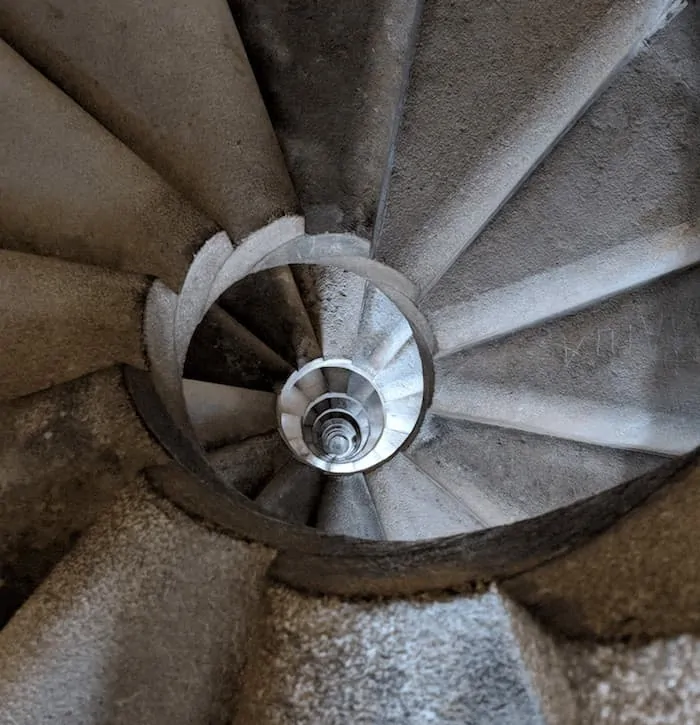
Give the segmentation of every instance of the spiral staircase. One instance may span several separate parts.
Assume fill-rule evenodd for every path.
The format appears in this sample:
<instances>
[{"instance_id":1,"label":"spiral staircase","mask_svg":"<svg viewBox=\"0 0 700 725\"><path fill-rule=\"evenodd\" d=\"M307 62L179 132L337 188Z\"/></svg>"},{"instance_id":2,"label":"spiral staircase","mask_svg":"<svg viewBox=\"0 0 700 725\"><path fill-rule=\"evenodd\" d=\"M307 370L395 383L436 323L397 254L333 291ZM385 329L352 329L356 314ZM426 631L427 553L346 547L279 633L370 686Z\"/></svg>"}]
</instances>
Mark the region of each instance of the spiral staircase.
<instances>
[{"instance_id":1,"label":"spiral staircase","mask_svg":"<svg viewBox=\"0 0 700 725\"><path fill-rule=\"evenodd\" d=\"M389 723L700 723L700 582L699 471L700 421L700 19L696 8L674 0L600 0L530 3L368 0L338 3L235 0L0 1L0 694L1 725Z\"/></svg>"}]
</instances>

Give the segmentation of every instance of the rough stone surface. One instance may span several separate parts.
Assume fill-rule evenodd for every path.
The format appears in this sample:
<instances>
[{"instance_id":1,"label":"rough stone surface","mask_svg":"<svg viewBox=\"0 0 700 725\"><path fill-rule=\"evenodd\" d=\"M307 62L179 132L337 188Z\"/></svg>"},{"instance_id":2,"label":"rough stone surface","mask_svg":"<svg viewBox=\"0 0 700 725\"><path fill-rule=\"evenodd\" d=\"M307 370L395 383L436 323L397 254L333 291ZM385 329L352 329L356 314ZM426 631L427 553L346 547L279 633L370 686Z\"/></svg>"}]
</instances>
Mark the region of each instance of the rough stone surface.
<instances>
[{"instance_id":1,"label":"rough stone surface","mask_svg":"<svg viewBox=\"0 0 700 725\"><path fill-rule=\"evenodd\" d=\"M323 354L327 358L347 358L351 355L355 341L360 331L360 320L362 312L366 282L364 278L336 267L306 266L297 265L293 269L302 298L307 309Z\"/></svg>"},{"instance_id":2,"label":"rough stone surface","mask_svg":"<svg viewBox=\"0 0 700 725\"><path fill-rule=\"evenodd\" d=\"M275 135L225 0L183 0L160 2L125 0L117 4L103 0L80 6L60 0L31 7L21 2L5 2L0 13L1 32L24 55L103 124L228 232L237 241L283 213L295 211L297 203Z\"/></svg>"},{"instance_id":3,"label":"rough stone surface","mask_svg":"<svg viewBox=\"0 0 700 725\"><path fill-rule=\"evenodd\" d=\"M278 135L311 232L350 231L371 237L379 226L385 186L390 168L394 137L402 109L402 102L422 3L418 0L355 0L345 3L275 0L262 3L255 0L229 0Z\"/></svg>"},{"instance_id":4,"label":"rough stone surface","mask_svg":"<svg viewBox=\"0 0 700 725\"><path fill-rule=\"evenodd\" d=\"M684 63L699 65L693 49L681 46L680 41L692 28L697 8L690 8L679 15L630 62L559 143L471 247L467 249L424 302L426 314L433 316L439 309L596 254L637 238L647 238L679 224L697 220L700 170L700 156L696 149L700 135L699 96L692 88L690 76L665 60L664 54L681 53Z\"/></svg>"},{"instance_id":5,"label":"rough stone surface","mask_svg":"<svg viewBox=\"0 0 700 725\"><path fill-rule=\"evenodd\" d=\"M183 377L209 382L261 390L273 390L276 385L281 386L291 372L291 367L238 322L215 304L208 312L197 328L188 348Z\"/></svg>"},{"instance_id":6,"label":"rough stone surface","mask_svg":"<svg viewBox=\"0 0 700 725\"><path fill-rule=\"evenodd\" d=\"M700 669L700 638L687 634L682 636L643 643L634 643L600 646L572 643L564 647L568 663L568 674L579 703L579 725L689 725L700 721L700 684L698 680Z\"/></svg>"},{"instance_id":7,"label":"rough stone surface","mask_svg":"<svg viewBox=\"0 0 700 725\"><path fill-rule=\"evenodd\" d=\"M257 616L261 582L274 552L207 531L139 486L129 490L56 569L35 594L0 633L0 722L4 725L35 725L41 721L69 725L139 723L201 725L225 724L236 696L238 675L244 665Z\"/></svg>"},{"instance_id":8,"label":"rough stone surface","mask_svg":"<svg viewBox=\"0 0 700 725\"><path fill-rule=\"evenodd\" d=\"M150 283L147 278L119 273L64 261L4 250L0 250L0 308L2 316L2 343L0 347L0 399L19 397L121 362L146 367L142 338L142 320L144 303Z\"/></svg>"},{"instance_id":9,"label":"rough stone surface","mask_svg":"<svg viewBox=\"0 0 700 725\"><path fill-rule=\"evenodd\" d=\"M667 636L700 629L700 582L697 577L700 498L700 471L696 468L682 478L664 488L649 501L632 512L599 536L562 556L502 583L503 589L549 626L568 635L615 639L631 636Z\"/></svg>"},{"instance_id":10,"label":"rough stone surface","mask_svg":"<svg viewBox=\"0 0 700 725\"><path fill-rule=\"evenodd\" d=\"M142 467L167 462L167 456L151 437L139 418L123 385L120 369L111 368L0 406L0 570L0 626L74 543L83 531Z\"/></svg>"},{"instance_id":11,"label":"rough stone surface","mask_svg":"<svg viewBox=\"0 0 700 725\"><path fill-rule=\"evenodd\" d=\"M310 319L302 301L296 282L288 267L278 267L267 271L250 275L232 286L219 298L219 304L289 364L295 367L320 356L320 348Z\"/></svg>"},{"instance_id":12,"label":"rough stone surface","mask_svg":"<svg viewBox=\"0 0 700 725\"><path fill-rule=\"evenodd\" d=\"M246 672L241 706L234 721L238 725L297 725L338 724L378 725L439 723L465 725L493 723L520 725L575 722L574 705L554 646L525 613L502 599L495 591L466 597L417 598L401 601L349 602L331 598L311 598L281 587L268 589L268 610L259 655ZM548 680L546 693L538 689L540 674Z\"/></svg>"},{"instance_id":13,"label":"rough stone surface","mask_svg":"<svg viewBox=\"0 0 700 725\"><path fill-rule=\"evenodd\" d=\"M123 270L157 275L173 286L181 281L195 251L215 230L215 226L192 207L146 164L7 45L0 41L0 135L3 141L0 151L0 246ZM0 7L0 35L6 29L8 4Z\"/></svg>"},{"instance_id":14,"label":"rough stone surface","mask_svg":"<svg viewBox=\"0 0 700 725\"><path fill-rule=\"evenodd\" d=\"M615 450L464 421L450 420L428 415L408 454L419 466L467 504L485 525L498 526L561 507L610 487L612 481L628 480L652 470L665 460L659 457L627 451Z\"/></svg>"},{"instance_id":15,"label":"rough stone surface","mask_svg":"<svg viewBox=\"0 0 700 725\"><path fill-rule=\"evenodd\" d=\"M454 3L450 0L426 2L396 153L396 162L390 186L386 223L379 246L379 256L428 290L477 236L542 159L645 38L663 22L671 1L603 0L562 4L553 0L505 5L496 0ZM504 257L503 247L495 260L500 266ZM627 118L624 113L617 115L617 121Z\"/></svg>"},{"instance_id":16,"label":"rough stone surface","mask_svg":"<svg viewBox=\"0 0 700 725\"><path fill-rule=\"evenodd\" d=\"M269 434L252 437L240 442L211 451L207 454L207 459L216 473L226 484L252 498L256 496L277 471L281 469L291 458L291 453L278 432L275 431Z\"/></svg>"}]
</instances>

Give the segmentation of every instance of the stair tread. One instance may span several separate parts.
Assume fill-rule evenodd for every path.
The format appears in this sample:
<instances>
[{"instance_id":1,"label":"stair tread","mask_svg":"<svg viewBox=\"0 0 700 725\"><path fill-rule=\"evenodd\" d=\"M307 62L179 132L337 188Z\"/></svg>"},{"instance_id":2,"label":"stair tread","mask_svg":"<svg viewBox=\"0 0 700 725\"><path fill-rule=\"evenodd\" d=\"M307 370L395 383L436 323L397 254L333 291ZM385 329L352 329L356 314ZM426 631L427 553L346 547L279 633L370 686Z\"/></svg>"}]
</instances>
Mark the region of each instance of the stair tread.
<instances>
[{"instance_id":1,"label":"stair tread","mask_svg":"<svg viewBox=\"0 0 700 725\"><path fill-rule=\"evenodd\" d=\"M208 312L197 328L189 346L184 371L184 377L220 384L272 391L286 379L293 369L287 363L221 308L215 305Z\"/></svg>"},{"instance_id":2,"label":"stair tread","mask_svg":"<svg viewBox=\"0 0 700 725\"><path fill-rule=\"evenodd\" d=\"M240 707L233 724L270 723L306 725L322 722L343 723L349 721L394 724L438 722L445 725L492 722L495 714L502 725L539 725L577 722L577 707L565 674L565 662L551 638L522 610L493 589L482 594L360 601L306 595L280 586L268 588L259 656L245 674Z\"/></svg>"},{"instance_id":3,"label":"stair tread","mask_svg":"<svg viewBox=\"0 0 700 725\"><path fill-rule=\"evenodd\" d=\"M182 388L188 415L200 442L207 447L219 447L225 443L237 441L274 430L277 424L275 411L276 397L273 393L188 379L183 379Z\"/></svg>"},{"instance_id":4,"label":"stair tread","mask_svg":"<svg viewBox=\"0 0 700 725\"><path fill-rule=\"evenodd\" d=\"M369 490L365 476L360 473L352 475L329 478L326 483L318 514L317 528L327 534L377 540L386 538L376 507Z\"/></svg>"},{"instance_id":5,"label":"stair tread","mask_svg":"<svg viewBox=\"0 0 700 725\"><path fill-rule=\"evenodd\" d=\"M695 267L573 315L442 359L436 367L435 409L451 417L471 417L486 422L495 421L516 428L556 435L559 428L564 436L589 442L678 454L697 446L700 387L697 377L698 286L700 267Z\"/></svg>"},{"instance_id":6,"label":"stair tread","mask_svg":"<svg viewBox=\"0 0 700 725\"><path fill-rule=\"evenodd\" d=\"M312 266L304 269L303 275L296 269L294 270L302 298L307 309L324 357L328 359L333 358L349 359L360 330L362 309L366 283L364 278L336 267Z\"/></svg>"},{"instance_id":7,"label":"stair tread","mask_svg":"<svg viewBox=\"0 0 700 725\"><path fill-rule=\"evenodd\" d=\"M274 432L252 437L242 441L211 450L207 456L207 460L218 476L222 480L229 486L249 497L254 498L271 478L290 460L291 454L278 432Z\"/></svg>"},{"instance_id":8,"label":"stair tread","mask_svg":"<svg viewBox=\"0 0 700 725\"><path fill-rule=\"evenodd\" d=\"M139 158L7 45L0 40L0 100L4 109L0 122L0 134L5 141L0 152L0 245L22 251L62 257L76 261L159 276L173 286L183 278L195 247L211 234L215 226L192 207Z\"/></svg>"},{"instance_id":9,"label":"stair tread","mask_svg":"<svg viewBox=\"0 0 700 725\"><path fill-rule=\"evenodd\" d=\"M487 526L497 526L544 513L568 505L656 468L664 459L640 453L605 449L568 441L430 415L424 423L418 436L407 453L420 467L468 505Z\"/></svg>"},{"instance_id":10,"label":"stair tread","mask_svg":"<svg viewBox=\"0 0 700 725\"><path fill-rule=\"evenodd\" d=\"M58 721L77 723L125 723L167 721L174 725L219 720L233 707L232 686L248 656L247 641L258 614L262 580L274 553L214 532L194 522L176 508L160 500L142 483L129 489L54 570L40 588L0 632L0 694L4 717L20 724L45 721L47 714Z\"/></svg>"},{"instance_id":11,"label":"stair tread","mask_svg":"<svg viewBox=\"0 0 700 725\"><path fill-rule=\"evenodd\" d=\"M530 293L546 315L546 304L551 304L550 317L567 313L567 304L560 305L574 290L568 290L557 300L558 289L569 275L572 287L584 285L573 309L624 289L698 261L696 190L699 163L686 149L693 148L700 131L695 98L688 85L674 79L671 69L657 56L660 49L676 47L676 40L692 18L693 12L680 15L629 64L559 144L497 217L445 275L424 302L427 316L436 321L446 309L445 324L455 327L449 335L461 339L463 326L470 327L473 314L497 330L503 321L489 317L491 313L509 315L505 307L510 304L513 317L526 312ZM606 269L622 268L618 282L595 278L595 263ZM513 294L502 308L481 307L482 301L495 300L499 290Z\"/></svg>"},{"instance_id":12,"label":"stair tread","mask_svg":"<svg viewBox=\"0 0 700 725\"><path fill-rule=\"evenodd\" d=\"M434 538L465 533L483 528L482 524L470 511L465 503L449 493L439 483L423 472L403 454L399 454L380 468L367 474L368 485L379 514L387 539L412 541L423 538Z\"/></svg>"},{"instance_id":13,"label":"stair tread","mask_svg":"<svg viewBox=\"0 0 700 725\"><path fill-rule=\"evenodd\" d=\"M78 8L67 0L31 9L21 2L5 3L0 16L5 34L19 51L229 233L233 240L239 240L279 215L296 210L296 200L279 147L227 4L221 0L179 0L175 9L171 2L157 1L144 5L137 0L121 0L118 4L103 0Z\"/></svg>"},{"instance_id":14,"label":"stair tread","mask_svg":"<svg viewBox=\"0 0 700 725\"><path fill-rule=\"evenodd\" d=\"M371 238L381 215L383 190L412 52L421 5L420 1L374 0L341 4L290 3L283 0L261 3L251 0L235 0L232 9L287 160L311 232L351 231Z\"/></svg>"},{"instance_id":15,"label":"stair tread","mask_svg":"<svg viewBox=\"0 0 700 725\"><path fill-rule=\"evenodd\" d=\"M458 4L446 0L426 6L409 88L403 125L398 139L395 168L390 187L387 216L378 256L428 291L489 222L619 68L664 21L667 9L677 4L655 0L600 0L564 6L552 1L507 8L498 2Z\"/></svg>"},{"instance_id":16,"label":"stair tread","mask_svg":"<svg viewBox=\"0 0 700 725\"><path fill-rule=\"evenodd\" d=\"M145 299L151 281L143 276L127 274L53 258L0 249L0 308L3 318L0 357L0 399L15 398L74 379L91 372L121 362L146 368L142 338L142 322Z\"/></svg>"},{"instance_id":17,"label":"stair tread","mask_svg":"<svg viewBox=\"0 0 700 725\"><path fill-rule=\"evenodd\" d=\"M274 475L262 489L255 499L256 504L262 508L267 514L289 522L303 525L310 522L316 510L321 494L324 478L323 473L319 470L301 463L295 460L291 460Z\"/></svg>"},{"instance_id":18,"label":"stair tread","mask_svg":"<svg viewBox=\"0 0 700 725\"><path fill-rule=\"evenodd\" d=\"M229 313L289 364L296 367L321 355L319 343L292 273L288 267L276 267L269 270L251 275L238 282L223 293L218 300L219 305Z\"/></svg>"},{"instance_id":19,"label":"stair tread","mask_svg":"<svg viewBox=\"0 0 700 725\"><path fill-rule=\"evenodd\" d=\"M0 404L0 531L0 555L2 584L0 588L0 629L16 606L22 602L73 544L75 539L134 477L143 466L167 463L168 457L153 439L138 415L124 386L120 368L112 367L22 398Z\"/></svg>"}]
</instances>

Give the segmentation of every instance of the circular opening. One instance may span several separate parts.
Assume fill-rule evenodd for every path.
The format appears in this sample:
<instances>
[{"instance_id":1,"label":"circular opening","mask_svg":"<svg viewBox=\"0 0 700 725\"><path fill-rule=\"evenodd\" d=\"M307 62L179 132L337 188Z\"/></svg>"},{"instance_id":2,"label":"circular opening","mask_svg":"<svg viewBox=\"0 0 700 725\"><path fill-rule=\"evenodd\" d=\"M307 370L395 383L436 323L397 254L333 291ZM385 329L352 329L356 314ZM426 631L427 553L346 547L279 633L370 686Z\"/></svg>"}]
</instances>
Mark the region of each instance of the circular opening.
<instances>
[{"instance_id":1,"label":"circular opening","mask_svg":"<svg viewBox=\"0 0 700 725\"><path fill-rule=\"evenodd\" d=\"M328 473L343 474L364 471L381 463L394 454L408 438L420 416L420 406L413 408L402 405L398 417L395 410L400 400L388 400L381 394L382 378L362 370L348 360L334 360L316 359L290 376L279 395L277 408L279 428L283 438L297 458Z\"/></svg>"}]
</instances>

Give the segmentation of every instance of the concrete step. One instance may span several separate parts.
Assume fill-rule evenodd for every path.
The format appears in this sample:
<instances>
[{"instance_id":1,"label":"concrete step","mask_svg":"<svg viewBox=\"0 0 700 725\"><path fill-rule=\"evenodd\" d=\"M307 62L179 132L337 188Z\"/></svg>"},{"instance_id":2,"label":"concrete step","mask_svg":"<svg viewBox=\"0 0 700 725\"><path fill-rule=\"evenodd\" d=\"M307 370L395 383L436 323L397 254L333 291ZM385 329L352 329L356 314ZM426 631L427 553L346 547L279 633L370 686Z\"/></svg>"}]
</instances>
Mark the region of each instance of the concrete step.
<instances>
[{"instance_id":1,"label":"concrete step","mask_svg":"<svg viewBox=\"0 0 700 725\"><path fill-rule=\"evenodd\" d=\"M0 12L0 21L5 39L171 184L238 242L277 218L296 212L298 203L278 143L226 0L181 0L175 9L170 2L150 2L146 8L137 0L122 0L118 5L105 1L76 9L69 1L29 13L22 2L6 4ZM190 237L187 263L205 238ZM304 314L300 304L294 311L296 318ZM288 270L277 275L292 278ZM172 277L162 277L173 286Z\"/></svg>"},{"instance_id":2,"label":"concrete step","mask_svg":"<svg viewBox=\"0 0 700 725\"><path fill-rule=\"evenodd\" d=\"M695 52L679 43L692 24L694 10L687 10L653 38L572 129L470 249L466 250L421 306L433 324L442 354L503 337L553 318L564 316L700 262L700 238L696 200L700 167L691 152L700 136L697 108L698 96L692 89L690 76L665 60L664 54L683 52L682 60L692 64Z\"/></svg>"},{"instance_id":3,"label":"concrete step","mask_svg":"<svg viewBox=\"0 0 700 725\"><path fill-rule=\"evenodd\" d=\"M680 725L697 722L700 715L700 696L697 685L697 674L700 668L700 639L695 633L644 642L632 642L600 645L572 642L565 647L568 675L579 702L579 725L611 725L657 723Z\"/></svg>"},{"instance_id":4,"label":"concrete step","mask_svg":"<svg viewBox=\"0 0 700 725\"><path fill-rule=\"evenodd\" d=\"M288 267L277 267L267 271L251 275L236 283L222 294L218 301L221 307L229 313L289 364L295 367L319 357L321 353L318 340L295 280Z\"/></svg>"},{"instance_id":5,"label":"concrete step","mask_svg":"<svg viewBox=\"0 0 700 725\"><path fill-rule=\"evenodd\" d=\"M313 523L323 488L325 478L321 470L306 465L296 460L291 460L280 469L274 475L264 486L255 499L256 504L267 514L282 520L301 525Z\"/></svg>"},{"instance_id":6,"label":"concrete step","mask_svg":"<svg viewBox=\"0 0 700 725\"><path fill-rule=\"evenodd\" d=\"M256 496L273 477L280 470L291 460L291 453L277 431L256 436L210 451L207 455L207 460L218 476L231 487L252 498Z\"/></svg>"},{"instance_id":7,"label":"concrete step","mask_svg":"<svg viewBox=\"0 0 700 725\"><path fill-rule=\"evenodd\" d=\"M389 725L423 725L430 722L446 725L486 725L497 721L501 725L561 724L578 722L574 701L557 648L530 616L494 589L473 595L376 601L345 601L330 597L315 599L276 585L267 591L267 612L259 654L246 670L241 703L234 721L235 725L270 723L276 725L344 725L349 722Z\"/></svg>"},{"instance_id":8,"label":"concrete step","mask_svg":"<svg viewBox=\"0 0 700 725\"><path fill-rule=\"evenodd\" d=\"M114 497L145 466L165 463L169 458L150 435L134 408L124 386L120 368L109 368L61 385L0 405L0 531L0 624L22 602Z\"/></svg>"},{"instance_id":9,"label":"concrete step","mask_svg":"<svg viewBox=\"0 0 700 725\"><path fill-rule=\"evenodd\" d=\"M557 142L643 44L683 4L670 0L598 0L565 7L552 0L512 7L493 1L460 3L443 0L425 6L389 194L387 217L379 249L379 258L407 275L427 293L481 232ZM505 257L502 245L498 263Z\"/></svg>"},{"instance_id":10,"label":"concrete step","mask_svg":"<svg viewBox=\"0 0 700 725\"><path fill-rule=\"evenodd\" d=\"M387 539L409 541L425 538L434 538L464 533L483 528L483 524L477 519L466 501L459 499L437 481L422 471L402 453L367 475L367 483Z\"/></svg>"},{"instance_id":11,"label":"concrete step","mask_svg":"<svg viewBox=\"0 0 700 725\"><path fill-rule=\"evenodd\" d=\"M666 455L680 455L700 445L700 382L697 377L698 286L700 282L700 267L695 267L562 319L441 359L436 367L436 386L432 409L436 414L610 447L651 452Z\"/></svg>"},{"instance_id":12,"label":"concrete step","mask_svg":"<svg viewBox=\"0 0 700 725\"><path fill-rule=\"evenodd\" d=\"M207 447L219 447L223 445L275 430L277 425L276 410L276 396L271 392L255 390L188 379L183 379L182 388L189 418L200 443Z\"/></svg>"},{"instance_id":13,"label":"concrete step","mask_svg":"<svg viewBox=\"0 0 700 725\"><path fill-rule=\"evenodd\" d=\"M271 391L282 385L292 371L291 366L287 363L237 321L217 305L211 308L197 328L189 346L183 375L187 378L226 385Z\"/></svg>"},{"instance_id":14,"label":"concrete step","mask_svg":"<svg viewBox=\"0 0 700 725\"><path fill-rule=\"evenodd\" d=\"M608 489L613 481L626 481L656 468L666 460L661 457L582 444L576 442L460 420L442 418L430 413L407 453L421 468L466 504L485 525L498 526L545 513Z\"/></svg>"},{"instance_id":15,"label":"concrete step","mask_svg":"<svg viewBox=\"0 0 700 725\"><path fill-rule=\"evenodd\" d=\"M382 526L378 510L370 491L364 474L360 473L346 476L329 477L325 485L318 513L317 528L327 534L378 540L385 539L386 535Z\"/></svg>"},{"instance_id":16,"label":"concrete step","mask_svg":"<svg viewBox=\"0 0 700 725\"><path fill-rule=\"evenodd\" d=\"M87 373L121 362L146 368L142 334L143 309L150 282L146 277L116 272L48 257L0 249L0 313L2 317L2 344L0 348L0 400L17 397L77 378Z\"/></svg>"},{"instance_id":17,"label":"concrete step","mask_svg":"<svg viewBox=\"0 0 700 725\"><path fill-rule=\"evenodd\" d=\"M566 636L611 641L674 636L700 629L700 583L695 575L699 564L700 532L697 526L697 512L700 508L700 471L696 451L664 487L660 485L663 480L650 480L654 494L601 533L570 551L502 583L503 589L525 606L537 611L537 617ZM620 487L615 498L609 497L611 507L626 496L626 487Z\"/></svg>"},{"instance_id":18,"label":"concrete step","mask_svg":"<svg viewBox=\"0 0 700 725\"><path fill-rule=\"evenodd\" d=\"M224 725L235 702L240 672L250 653L249 645L259 614L259 600L264 575L274 552L222 536L198 525L138 484L129 489L77 545L0 633L0 697L2 722L26 725L49 721L69 725L152 723Z\"/></svg>"},{"instance_id":19,"label":"concrete step","mask_svg":"<svg viewBox=\"0 0 700 725\"><path fill-rule=\"evenodd\" d=\"M358 365L369 372L377 374L383 370L399 355L412 336L412 331L406 319L393 302L373 285L368 284L365 291L359 329L361 333L356 337L350 358Z\"/></svg>"},{"instance_id":20,"label":"concrete step","mask_svg":"<svg viewBox=\"0 0 700 725\"><path fill-rule=\"evenodd\" d=\"M6 44L0 40L0 103L4 110L0 119L0 134L4 140L0 154L0 246L123 270L157 275L175 287L181 281L195 251L214 231L214 225L191 206L139 158ZM0 11L0 27L9 28L5 14L9 7L5 4Z\"/></svg>"},{"instance_id":21,"label":"concrete step","mask_svg":"<svg viewBox=\"0 0 700 725\"><path fill-rule=\"evenodd\" d=\"M359 332L366 284L366 280L358 275L346 271L337 267L308 265L302 268L296 267L294 271L301 295L307 309L324 357L350 359Z\"/></svg>"},{"instance_id":22,"label":"concrete step","mask_svg":"<svg viewBox=\"0 0 700 725\"><path fill-rule=\"evenodd\" d=\"M227 4L222 0L180 0L175 7L169 2L152 2L145 6L136 0L102 1L78 8L66 0L30 11L23 2L5 3L0 18L4 38L67 93L238 241L280 215L296 210L296 198L274 133Z\"/></svg>"},{"instance_id":23,"label":"concrete step","mask_svg":"<svg viewBox=\"0 0 700 725\"><path fill-rule=\"evenodd\" d=\"M262 4L253 0L235 0L230 4L283 149L311 232L350 231L372 238L380 224L395 135L401 116L403 99L422 3L415 0L357 0L351 3L322 4L306 1L294 3L278 0Z\"/></svg>"}]
</instances>

